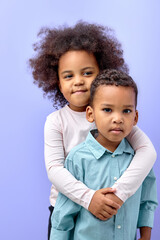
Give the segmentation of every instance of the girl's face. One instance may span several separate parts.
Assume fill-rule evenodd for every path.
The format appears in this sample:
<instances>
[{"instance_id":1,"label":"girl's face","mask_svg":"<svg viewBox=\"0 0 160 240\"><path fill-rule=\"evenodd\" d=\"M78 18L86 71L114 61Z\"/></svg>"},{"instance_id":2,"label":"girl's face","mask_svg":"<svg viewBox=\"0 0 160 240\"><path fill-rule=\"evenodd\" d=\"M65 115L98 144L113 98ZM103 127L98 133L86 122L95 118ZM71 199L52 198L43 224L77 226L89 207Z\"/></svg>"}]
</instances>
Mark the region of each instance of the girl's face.
<instances>
[{"instance_id":1,"label":"girl's face","mask_svg":"<svg viewBox=\"0 0 160 240\"><path fill-rule=\"evenodd\" d=\"M71 50L62 55L59 61L59 67L58 71L59 79L59 87L65 99L69 102L69 106L72 110L80 112L85 111L89 101L90 93L90 86L92 82L95 78L99 72L99 68L96 59L93 54L91 54L83 50Z\"/></svg>"}]
</instances>

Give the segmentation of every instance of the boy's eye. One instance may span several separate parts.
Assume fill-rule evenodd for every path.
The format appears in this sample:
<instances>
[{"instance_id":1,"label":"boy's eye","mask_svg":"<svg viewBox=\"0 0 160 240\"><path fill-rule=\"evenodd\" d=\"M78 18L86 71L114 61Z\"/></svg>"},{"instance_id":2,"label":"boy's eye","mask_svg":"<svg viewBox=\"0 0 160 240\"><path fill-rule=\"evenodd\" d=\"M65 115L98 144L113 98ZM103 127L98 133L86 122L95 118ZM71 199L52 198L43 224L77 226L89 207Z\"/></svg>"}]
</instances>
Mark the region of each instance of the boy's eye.
<instances>
[{"instance_id":1,"label":"boy's eye","mask_svg":"<svg viewBox=\"0 0 160 240\"><path fill-rule=\"evenodd\" d=\"M124 108L123 113L131 113L133 111L129 109L125 109Z\"/></svg>"},{"instance_id":2,"label":"boy's eye","mask_svg":"<svg viewBox=\"0 0 160 240\"><path fill-rule=\"evenodd\" d=\"M112 112L112 109L110 108L104 108L103 110L104 112L108 112L108 113Z\"/></svg>"}]
</instances>

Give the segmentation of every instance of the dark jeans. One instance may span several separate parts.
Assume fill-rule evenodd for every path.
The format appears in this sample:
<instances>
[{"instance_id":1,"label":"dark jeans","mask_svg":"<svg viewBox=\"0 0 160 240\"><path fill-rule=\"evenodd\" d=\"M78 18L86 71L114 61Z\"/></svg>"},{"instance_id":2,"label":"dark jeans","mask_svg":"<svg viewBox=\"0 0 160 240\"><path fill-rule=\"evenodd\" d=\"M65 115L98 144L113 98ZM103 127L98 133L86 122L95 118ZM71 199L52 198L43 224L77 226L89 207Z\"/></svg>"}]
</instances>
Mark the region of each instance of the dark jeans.
<instances>
[{"instance_id":1,"label":"dark jeans","mask_svg":"<svg viewBox=\"0 0 160 240\"><path fill-rule=\"evenodd\" d=\"M48 225L48 240L50 239L51 225L51 216L54 209L53 205L52 207L51 205L49 208L50 213Z\"/></svg>"}]
</instances>

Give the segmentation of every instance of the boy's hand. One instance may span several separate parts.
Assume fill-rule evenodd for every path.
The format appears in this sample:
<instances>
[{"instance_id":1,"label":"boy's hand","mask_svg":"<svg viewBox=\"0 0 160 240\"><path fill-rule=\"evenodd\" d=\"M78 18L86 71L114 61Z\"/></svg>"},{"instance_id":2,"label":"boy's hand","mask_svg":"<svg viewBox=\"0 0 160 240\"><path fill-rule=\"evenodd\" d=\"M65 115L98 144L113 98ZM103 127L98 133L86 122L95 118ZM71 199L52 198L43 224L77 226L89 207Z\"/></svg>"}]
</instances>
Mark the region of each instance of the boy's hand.
<instances>
[{"instance_id":1,"label":"boy's hand","mask_svg":"<svg viewBox=\"0 0 160 240\"><path fill-rule=\"evenodd\" d=\"M105 188L103 189L97 190L93 196L88 209L92 214L101 220L106 220L112 217L112 216L117 214L117 210L119 209L122 204L116 203L115 199L115 198L118 198L119 200L119 198L115 196L114 194L114 191L115 193L116 189L109 188ZM112 197L112 193L114 195ZM121 202L123 203L122 200Z\"/></svg>"},{"instance_id":2,"label":"boy's hand","mask_svg":"<svg viewBox=\"0 0 160 240\"><path fill-rule=\"evenodd\" d=\"M151 228L149 227L141 227L140 230L140 234L141 238L137 240L150 240L151 238Z\"/></svg>"}]
</instances>

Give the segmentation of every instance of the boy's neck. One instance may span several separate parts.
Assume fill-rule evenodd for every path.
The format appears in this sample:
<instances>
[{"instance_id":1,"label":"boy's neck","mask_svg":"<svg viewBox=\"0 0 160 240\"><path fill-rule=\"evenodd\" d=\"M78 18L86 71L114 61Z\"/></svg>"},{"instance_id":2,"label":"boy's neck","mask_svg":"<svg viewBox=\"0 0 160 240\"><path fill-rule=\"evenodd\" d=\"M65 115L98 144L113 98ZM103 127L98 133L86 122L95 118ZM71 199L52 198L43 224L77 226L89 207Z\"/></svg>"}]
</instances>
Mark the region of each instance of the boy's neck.
<instances>
[{"instance_id":1,"label":"boy's neck","mask_svg":"<svg viewBox=\"0 0 160 240\"><path fill-rule=\"evenodd\" d=\"M103 147L112 152L114 152L117 148L121 142L122 140L119 142L104 141L101 139L100 140L99 134L96 138L96 139Z\"/></svg>"}]
</instances>

